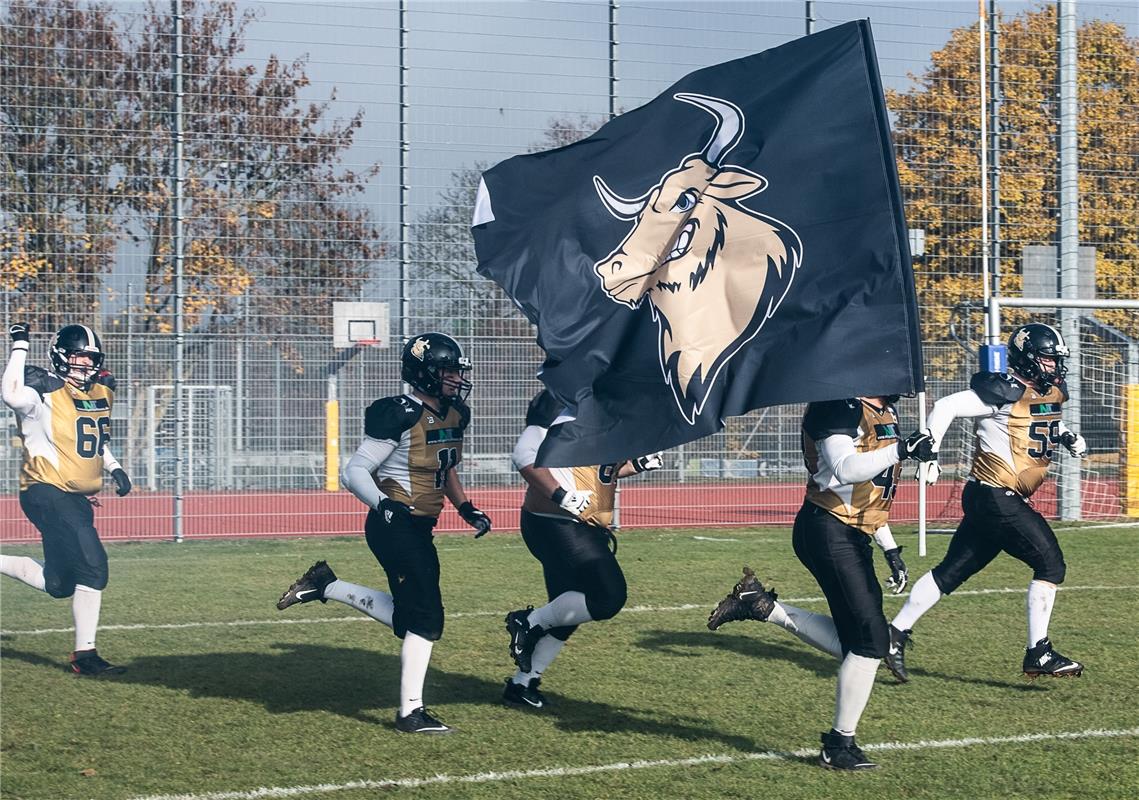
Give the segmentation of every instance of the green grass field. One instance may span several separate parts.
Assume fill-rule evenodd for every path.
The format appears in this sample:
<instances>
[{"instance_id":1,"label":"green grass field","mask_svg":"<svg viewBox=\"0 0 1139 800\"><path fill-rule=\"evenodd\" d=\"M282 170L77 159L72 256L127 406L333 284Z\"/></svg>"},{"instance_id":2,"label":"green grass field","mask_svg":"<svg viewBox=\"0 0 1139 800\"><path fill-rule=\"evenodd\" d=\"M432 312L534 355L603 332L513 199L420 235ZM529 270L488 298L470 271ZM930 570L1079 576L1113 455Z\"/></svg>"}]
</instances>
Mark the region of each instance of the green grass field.
<instances>
[{"instance_id":1,"label":"green grass field","mask_svg":"<svg viewBox=\"0 0 1139 800\"><path fill-rule=\"evenodd\" d=\"M834 774L813 765L819 734L830 726L837 663L773 625L737 622L712 634L704 626L707 613L748 563L790 603L825 611L818 588L792 554L789 532L782 529L638 531L621 535L619 556L630 583L629 605L615 620L583 626L544 677L549 710L530 714L499 705L503 678L511 674L502 619L506 611L543 600L540 570L515 534L439 539L448 621L427 679L427 704L458 731L447 738L396 734L391 723L398 697L398 642L387 629L335 603L273 608L281 591L317 558L327 558L341 578L383 588L383 575L360 538L109 545L112 580L104 598L100 652L131 669L119 679L80 680L62 669L72 644L69 605L2 578L2 766L2 797L68 799L373 798L409 794L425 798L888 798L1098 798L1139 796L1139 588L1138 527L1096 528L1060 532L1069 570L1050 628L1058 648L1088 665L1082 679L1025 681L1020 674L1028 568L1004 555L920 621L909 660L913 682L898 686L883 668L859 730L859 741L883 766L874 773ZM930 536L930 556L919 560L915 534L898 531L914 579L934 565L949 537ZM39 555L38 548L11 546L5 553ZM887 597L888 617L903 600Z\"/></svg>"}]
</instances>

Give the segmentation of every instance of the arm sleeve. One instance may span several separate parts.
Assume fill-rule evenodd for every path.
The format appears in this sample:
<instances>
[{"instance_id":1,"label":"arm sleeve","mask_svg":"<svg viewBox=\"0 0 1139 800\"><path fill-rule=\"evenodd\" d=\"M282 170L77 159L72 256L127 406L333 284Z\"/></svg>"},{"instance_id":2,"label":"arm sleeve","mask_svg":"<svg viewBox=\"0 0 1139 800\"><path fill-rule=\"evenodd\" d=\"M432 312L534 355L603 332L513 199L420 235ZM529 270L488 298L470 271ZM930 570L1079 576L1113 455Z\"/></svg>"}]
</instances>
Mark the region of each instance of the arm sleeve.
<instances>
[{"instance_id":1,"label":"arm sleeve","mask_svg":"<svg viewBox=\"0 0 1139 800\"><path fill-rule=\"evenodd\" d=\"M834 475L837 480L844 484L854 484L869 480L898 462L897 448L892 446L861 453L856 452L852 437L842 435L831 435L819 442L819 456Z\"/></svg>"},{"instance_id":2,"label":"arm sleeve","mask_svg":"<svg viewBox=\"0 0 1139 800\"><path fill-rule=\"evenodd\" d=\"M103 454L102 453L104 469L107 473L110 473L117 469L121 469L121 466L112 453L109 446L104 445Z\"/></svg>"},{"instance_id":3,"label":"arm sleeve","mask_svg":"<svg viewBox=\"0 0 1139 800\"><path fill-rule=\"evenodd\" d=\"M365 437L345 467L342 476L345 485L362 503L375 510L384 496L373 479L373 474L395 449L397 444L389 440L382 440Z\"/></svg>"},{"instance_id":4,"label":"arm sleeve","mask_svg":"<svg viewBox=\"0 0 1139 800\"><path fill-rule=\"evenodd\" d=\"M516 443L512 456L514 467L518 470L531 466L535 463L538 451L547 434L547 429L536 425L531 425L526 427Z\"/></svg>"},{"instance_id":5,"label":"arm sleeve","mask_svg":"<svg viewBox=\"0 0 1139 800\"><path fill-rule=\"evenodd\" d=\"M23 416L30 416L40 403L39 394L32 388L25 384L25 367L28 350L25 343L16 343L13 347L1 380L0 394L5 404Z\"/></svg>"},{"instance_id":6,"label":"arm sleeve","mask_svg":"<svg viewBox=\"0 0 1139 800\"><path fill-rule=\"evenodd\" d=\"M998 408L984 402L974 390L970 389L949 395L936 401L927 419L927 425L933 437L935 453L939 448L942 440L951 422L957 418L972 418L992 415Z\"/></svg>"},{"instance_id":7,"label":"arm sleeve","mask_svg":"<svg viewBox=\"0 0 1139 800\"><path fill-rule=\"evenodd\" d=\"M877 545L884 551L895 549L897 545L888 524L879 528L876 532L873 537Z\"/></svg>"}]
</instances>

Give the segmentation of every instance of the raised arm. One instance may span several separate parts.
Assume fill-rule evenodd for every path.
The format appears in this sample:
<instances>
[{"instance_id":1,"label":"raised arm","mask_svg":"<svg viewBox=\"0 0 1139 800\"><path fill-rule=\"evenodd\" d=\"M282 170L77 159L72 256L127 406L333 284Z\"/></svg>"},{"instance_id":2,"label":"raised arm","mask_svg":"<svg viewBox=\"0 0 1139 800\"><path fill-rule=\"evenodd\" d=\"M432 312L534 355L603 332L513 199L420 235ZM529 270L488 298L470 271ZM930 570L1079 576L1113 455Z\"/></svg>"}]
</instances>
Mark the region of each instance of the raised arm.
<instances>
[{"instance_id":1,"label":"raised arm","mask_svg":"<svg viewBox=\"0 0 1139 800\"><path fill-rule=\"evenodd\" d=\"M14 322L9 329L11 340L11 353L0 382L0 396L5 404L23 416L32 416L41 402L39 394L32 388L25 385L25 370L27 357L30 346L28 325Z\"/></svg>"}]
</instances>

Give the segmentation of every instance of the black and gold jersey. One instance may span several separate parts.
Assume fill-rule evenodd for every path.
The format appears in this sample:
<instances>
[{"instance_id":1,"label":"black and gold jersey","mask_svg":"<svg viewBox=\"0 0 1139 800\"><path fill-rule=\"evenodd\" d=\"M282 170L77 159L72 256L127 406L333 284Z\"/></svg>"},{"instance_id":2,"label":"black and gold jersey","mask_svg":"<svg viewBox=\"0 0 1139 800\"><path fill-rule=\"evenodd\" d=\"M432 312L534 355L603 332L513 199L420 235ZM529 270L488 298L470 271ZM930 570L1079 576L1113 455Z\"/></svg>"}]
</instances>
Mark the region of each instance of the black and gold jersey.
<instances>
[{"instance_id":1,"label":"black and gold jersey","mask_svg":"<svg viewBox=\"0 0 1139 800\"><path fill-rule=\"evenodd\" d=\"M984 402L994 406L995 412L988 416L977 418L975 425L976 444L971 473L974 478L987 485L1013 490L1025 497L1031 496L1046 479L1058 439L1062 405L1068 396L1066 385L1052 386L1042 394L1033 386L1025 386L1014 378L986 373L978 373L971 382L971 387Z\"/></svg>"},{"instance_id":2,"label":"black and gold jersey","mask_svg":"<svg viewBox=\"0 0 1139 800\"><path fill-rule=\"evenodd\" d=\"M578 520L594 526L607 528L612 524L615 506L618 465L594 465L588 466L548 468L561 488L568 492L592 492L590 504L579 517L575 517L533 486L528 486L522 509L539 515ZM544 431L553 424L565 407L548 390L544 390L531 400L527 410L525 421L527 427L534 426Z\"/></svg>"},{"instance_id":3,"label":"black and gold jersey","mask_svg":"<svg viewBox=\"0 0 1139 800\"><path fill-rule=\"evenodd\" d=\"M859 399L813 403L808 406L802 423L801 440L805 463L809 476L806 489L806 500L828 511L842 522L872 536L887 520L901 470L900 464L893 464L871 479L852 484L843 484L820 456L818 444L831 435L850 436L857 454L896 446L899 432L897 414L891 405L879 409Z\"/></svg>"},{"instance_id":4,"label":"black and gold jersey","mask_svg":"<svg viewBox=\"0 0 1139 800\"><path fill-rule=\"evenodd\" d=\"M109 441L111 429L110 418L114 397L114 380L110 376L100 377L88 391L79 390L57 376L37 367L25 367L24 384L36 392L40 400L24 413L17 411L17 423L23 451L23 461L20 477L21 491L34 483L50 484L66 492L94 495L103 487L104 449Z\"/></svg>"},{"instance_id":5,"label":"black and gold jersey","mask_svg":"<svg viewBox=\"0 0 1139 800\"><path fill-rule=\"evenodd\" d=\"M392 499L410 505L414 516L437 517L442 510L447 472L459 464L462 458L463 437L470 420L470 412L465 404L455 400L443 414L411 396L402 395L377 400L367 410L365 417L365 433L368 437L396 442L396 449L384 461L374 475L379 490Z\"/></svg>"}]
</instances>

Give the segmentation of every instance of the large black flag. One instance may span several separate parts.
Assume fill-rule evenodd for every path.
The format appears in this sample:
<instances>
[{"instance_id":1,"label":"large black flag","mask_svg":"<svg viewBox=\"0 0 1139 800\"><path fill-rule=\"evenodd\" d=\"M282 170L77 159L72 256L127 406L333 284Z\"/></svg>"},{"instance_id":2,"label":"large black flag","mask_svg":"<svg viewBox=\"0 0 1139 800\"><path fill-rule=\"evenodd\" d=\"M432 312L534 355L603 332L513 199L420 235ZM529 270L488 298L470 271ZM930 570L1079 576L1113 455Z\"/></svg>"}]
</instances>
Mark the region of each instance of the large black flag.
<instances>
[{"instance_id":1,"label":"large black flag","mask_svg":"<svg viewBox=\"0 0 1139 800\"><path fill-rule=\"evenodd\" d=\"M725 417L776 404L917 391L923 386L917 309L900 191L869 22L857 21L688 75L651 102L612 120L589 138L564 148L508 159L484 173L472 228L481 273L497 281L538 328L538 342L548 356L539 378L575 410L576 418L551 429L537 462L548 466L610 463L688 442L721 429Z\"/></svg>"}]
</instances>

